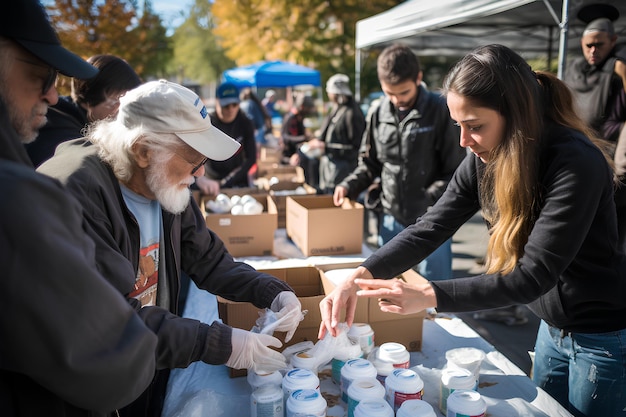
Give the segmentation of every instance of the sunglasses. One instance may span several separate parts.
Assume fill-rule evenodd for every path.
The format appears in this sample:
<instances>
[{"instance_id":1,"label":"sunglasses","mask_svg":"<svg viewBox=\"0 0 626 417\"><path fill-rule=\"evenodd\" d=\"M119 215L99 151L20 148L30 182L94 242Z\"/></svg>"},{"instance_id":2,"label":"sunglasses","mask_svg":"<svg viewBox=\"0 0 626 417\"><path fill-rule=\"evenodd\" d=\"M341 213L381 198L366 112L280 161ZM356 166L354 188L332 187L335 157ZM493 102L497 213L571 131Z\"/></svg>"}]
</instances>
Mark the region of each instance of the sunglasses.
<instances>
[{"instance_id":1,"label":"sunglasses","mask_svg":"<svg viewBox=\"0 0 626 417\"><path fill-rule=\"evenodd\" d=\"M182 159L189 164L193 166L193 167L191 171L191 175L193 175L207 162L209 158L206 157L201 160L197 165L192 162L191 162L181 155L175 152L173 153Z\"/></svg>"},{"instance_id":2,"label":"sunglasses","mask_svg":"<svg viewBox=\"0 0 626 417\"><path fill-rule=\"evenodd\" d=\"M43 95L47 94L50 89L54 86L58 75L58 71L51 66L37 63L24 59L18 58L14 58L17 60L31 65L40 67L47 68L48 72L43 84L42 89L42 93Z\"/></svg>"}]
</instances>

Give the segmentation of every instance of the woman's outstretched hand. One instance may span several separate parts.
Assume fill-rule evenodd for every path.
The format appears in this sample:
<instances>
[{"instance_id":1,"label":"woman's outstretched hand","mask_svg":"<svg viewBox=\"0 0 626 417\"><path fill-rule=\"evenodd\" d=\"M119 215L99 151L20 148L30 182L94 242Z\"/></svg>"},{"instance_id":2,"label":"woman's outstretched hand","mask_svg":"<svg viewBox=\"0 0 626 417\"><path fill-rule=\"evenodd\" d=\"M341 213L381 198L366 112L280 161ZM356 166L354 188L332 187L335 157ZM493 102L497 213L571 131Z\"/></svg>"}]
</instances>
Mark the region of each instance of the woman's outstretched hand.
<instances>
[{"instance_id":1,"label":"woman's outstretched hand","mask_svg":"<svg viewBox=\"0 0 626 417\"><path fill-rule=\"evenodd\" d=\"M436 307L437 303L434 291L428 280L422 278L419 282L410 284L400 279L392 279L388 280L378 279L355 279L354 284L360 288L356 293L357 297L377 298L381 311L405 315L419 312L427 308Z\"/></svg>"},{"instance_id":2,"label":"woman's outstretched hand","mask_svg":"<svg viewBox=\"0 0 626 417\"><path fill-rule=\"evenodd\" d=\"M321 321L318 338L322 339L328 331L333 337L337 336L338 326L341 320L342 313L345 311L345 321L348 327L352 325L356 308L357 298L356 292L359 288L353 281L358 278L363 278L370 279L374 277L370 273L365 267L358 267L350 277L341 283L329 294L320 302Z\"/></svg>"}]
</instances>

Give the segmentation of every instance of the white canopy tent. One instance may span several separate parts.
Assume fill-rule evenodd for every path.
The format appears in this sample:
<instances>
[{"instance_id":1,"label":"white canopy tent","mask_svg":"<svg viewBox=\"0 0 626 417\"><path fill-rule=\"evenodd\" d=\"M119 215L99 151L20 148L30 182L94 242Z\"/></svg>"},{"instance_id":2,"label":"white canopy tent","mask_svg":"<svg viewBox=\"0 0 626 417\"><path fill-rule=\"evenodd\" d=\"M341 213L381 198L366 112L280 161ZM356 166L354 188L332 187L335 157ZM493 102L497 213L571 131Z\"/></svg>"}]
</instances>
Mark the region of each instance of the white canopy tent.
<instances>
[{"instance_id":1,"label":"white canopy tent","mask_svg":"<svg viewBox=\"0 0 626 417\"><path fill-rule=\"evenodd\" d=\"M559 77L564 72L567 50L580 50L579 39L586 24L576 18L581 8L590 4L602 3L614 6L621 13L614 26L621 39L626 39L626 0L409 0L389 10L356 22L356 96L360 99L361 54L372 48L381 48L393 42L408 44L418 55L463 55L478 46L493 43L499 43L508 46L524 56L546 56L549 61L558 55Z\"/></svg>"}]
</instances>

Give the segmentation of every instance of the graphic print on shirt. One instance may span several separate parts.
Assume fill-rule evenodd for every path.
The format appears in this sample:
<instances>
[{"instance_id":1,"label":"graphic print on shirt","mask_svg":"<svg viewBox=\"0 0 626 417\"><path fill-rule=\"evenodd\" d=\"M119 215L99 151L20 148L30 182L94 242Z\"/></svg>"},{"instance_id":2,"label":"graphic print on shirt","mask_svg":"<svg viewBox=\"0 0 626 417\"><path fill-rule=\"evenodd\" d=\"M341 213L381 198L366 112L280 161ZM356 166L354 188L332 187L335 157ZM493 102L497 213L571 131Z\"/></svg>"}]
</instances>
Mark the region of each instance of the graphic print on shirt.
<instances>
[{"instance_id":1,"label":"graphic print on shirt","mask_svg":"<svg viewBox=\"0 0 626 417\"><path fill-rule=\"evenodd\" d=\"M140 249L140 253L139 266L136 280L133 291L130 294L130 296L139 300L142 306L156 306L157 294L159 255L159 243L157 242Z\"/></svg>"}]
</instances>

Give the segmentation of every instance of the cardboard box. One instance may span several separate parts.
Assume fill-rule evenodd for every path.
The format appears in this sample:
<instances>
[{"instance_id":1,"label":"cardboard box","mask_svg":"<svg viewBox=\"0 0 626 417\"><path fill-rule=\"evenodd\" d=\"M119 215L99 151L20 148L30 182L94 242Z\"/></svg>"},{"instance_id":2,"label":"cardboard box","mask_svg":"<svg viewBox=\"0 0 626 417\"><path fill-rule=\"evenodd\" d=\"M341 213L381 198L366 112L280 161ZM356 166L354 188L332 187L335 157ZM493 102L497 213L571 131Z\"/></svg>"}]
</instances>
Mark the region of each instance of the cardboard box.
<instances>
[{"instance_id":1,"label":"cardboard box","mask_svg":"<svg viewBox=\"0 0 626 417\"><path fill-rule=\"evenodd\" d=\"M297 343L309 340L316 344L321 318L319 304L326 294L334 289L334 284L325 276L325 272L334 269L357 267L361 262L357 261L317 266L296 267L265 269L259 268L258 270L274 276L288 283L294 290L302 305L302 309L308 311L295 333L291 341L283 346L280 350ZM376 346L386 342L398 342L406 346L409 351L417 351L421 350L424 312L411 315L402 315L381 312L375 299L361 299L357 304L355 315L355 322L368 323L374 329ZM261 310L250 303L234 302L218 297L218 312L223 322L233 327L249 330L254 326ZM420 275L410 269L400 276L410 282ZM238 370L230 369L230 377L242 376L246 374L245 370ZM277 332L273 335L284 341L285 334ZM343 314L341 320L346 319Z\"/></svg>"},{"instance_id":2,"label":"cardboard box","mask_svg":"<svg viewBox=\"0 0 626 417\"><path fill-rule=\"evenodd\" d=\"M426 315L425 311L409 315L401 315L393 313L382 312L378 305L378 300L373 298L367 299L362 298L358 300L354 323L367 323L373 328L375 345L379 346L384 343L389 342L395 342L403 344L410 351L420 351L422 344L423 321ZM325 294L329 293L335 288L335 284L326 277L325 272L333 269L348 268L354 268L361 263L350 266L324 265L318 267ZM420 278L420 274L411 269L401 274L398 278L410 283Z\"/></svg>"},{"instance_id":3,"label":"cardboard box","mask_svg":"<svg viewBox=\"0 0 626 417\"><path fill-rule=\"evenodd\" d=\"M256 256L269 256L273 255L275 233L277 226L277 214L274 208L268 205L269 196L265 194L249 194L262 204L264 209L263 213L256 215L238 215L209 213L205 207L206 196L202 201L201 208L205 218L207 227L218 235L223 241L230 254L235 257Z\"/></svg>"},{"instance_id":4,"label":"cardboard box","mask_svg":"<svg viewBox=\"0 0 626 417\"><path fill-rule=\"evenodd\" d=\"M286 200L286 231L288 235L305 256L326 256L346 254L357 254L362 252L363 236L363 215L364 207L359 203L348 200L340 207L334 205L332 195L316 195L312 196L288 196Z\"/></svg>"},{"instance_id":5,"label":"cardboard box","mask_svg":"<svg viewBox=\"0 0 626 417\"><path fill-rule=\"evenodd\" d=\"M276 182L294 182L302 185L305 181L304 171L302 167L298 166L282 165L273 165L271 166L259 166L259 169L257 173L257 181L259 188L264 188L269 189L269 186Z\"/></svg>"},{"instance_id":6,"label":"cardboard box","mask_svg":"<svg viewBox=\"0 0 626 417\"><path fill-rule=\"evenodd\" d=\"M288 196L303 195L316 195L316 189L305 183L303 184L291 182L280 182L267 187L269 191L268 191L271 198L270 205L275 210L278 215L278 228L286 228L286 200Z\"/></svg>"},{"instance_id":7,"label":"cardboard box","mask_svg":"<svg viewBox=\"0 0 626 417\"><path fill-rule=\"evenodd\" d=\"M317 342L317 337L321 320L319 305L324 296L324 290L320 278L320 271L316 267L308 266L306 267L295 267L271 269L260 269L258 270L274 276L288 283L294 290L302 305L302 309L308 311L289 343L283 345L281 350L288 346L305 341ZM261 310L250 303L234 302L218 297L218 308L220 317L224 323L236 328L250 330L255 324ZM231 377L246 375L245 371L230 369ZM284 341L285 333L276 332L274 336ZM361 315L366 314L362 311Z\"/></svg>"}]
</instances>

